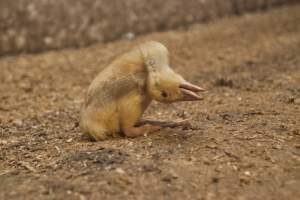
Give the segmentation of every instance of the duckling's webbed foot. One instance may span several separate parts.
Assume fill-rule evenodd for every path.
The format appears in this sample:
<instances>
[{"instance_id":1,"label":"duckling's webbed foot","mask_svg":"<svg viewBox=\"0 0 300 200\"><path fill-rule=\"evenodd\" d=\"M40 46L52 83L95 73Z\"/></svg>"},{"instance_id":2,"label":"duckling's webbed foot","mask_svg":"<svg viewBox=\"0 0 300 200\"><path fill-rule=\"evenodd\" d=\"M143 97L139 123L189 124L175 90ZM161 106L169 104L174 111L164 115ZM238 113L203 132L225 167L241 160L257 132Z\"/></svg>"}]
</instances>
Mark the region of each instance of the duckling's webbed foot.
<instances>
[{"instance_id":1,"label":"duckling's webbed foot","mask_svg":"<svg viewBox=\"0 0 300 200\"><path fill-rule=\"evenodd\" d=\"M189 119L182 120L171 122L173 121L160 121L145 119L143 119L138 122L137 122L135 126L140 126L146 124L148 124L161 127L164 128L175 128L179 127L183 128L187 128L191 127L191 125L189 121Z\"/></svg>"},{"instance_id":2,"label":"duckling's webbed foot","mask_svg":"<svg viewBox=\"0 0 300 200\"><path fill-rule=\"evenodd\" d=\"M141 125L137 127L124 128L123 131L124 134L128 137L136 137L146 134L154 132L160 130L161 128L160 126L148 124L143 124L145 125Z\"/></svg>"}]
</instances>

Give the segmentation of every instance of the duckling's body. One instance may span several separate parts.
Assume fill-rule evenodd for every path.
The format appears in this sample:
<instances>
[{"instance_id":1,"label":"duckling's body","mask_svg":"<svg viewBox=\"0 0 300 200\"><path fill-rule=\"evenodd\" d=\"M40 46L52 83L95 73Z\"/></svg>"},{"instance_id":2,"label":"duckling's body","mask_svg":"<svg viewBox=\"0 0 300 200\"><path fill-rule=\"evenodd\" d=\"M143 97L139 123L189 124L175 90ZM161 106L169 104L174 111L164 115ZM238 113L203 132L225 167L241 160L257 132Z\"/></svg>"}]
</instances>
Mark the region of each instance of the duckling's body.
<instances>
[{"instance_id":1,"label":"duckling's body","mask_svg":"<svg viewBox=\"0 0 300 200\"><path fill-rule=\"evenodd\" d=\"M158 126L147 124L135 128L135 126L148 106L155 97L155 91L150 91L154 86L150 77L151 71L150 66L156 63L167 65L168 63L167 49L161 44L157 42L148 42L137 47L129 52L124 54L114 61L95 78L89 87L87 97L81 113L80 125L83 131L97 140L101 140L105 139L109 136L114 136L118 133L123 132L126 136L133 137L159 128ZM173 71L167 74L182 81L183 79ZM154 73L153 76L155 77L158 75Z\"/></svg>"}]
</instances>

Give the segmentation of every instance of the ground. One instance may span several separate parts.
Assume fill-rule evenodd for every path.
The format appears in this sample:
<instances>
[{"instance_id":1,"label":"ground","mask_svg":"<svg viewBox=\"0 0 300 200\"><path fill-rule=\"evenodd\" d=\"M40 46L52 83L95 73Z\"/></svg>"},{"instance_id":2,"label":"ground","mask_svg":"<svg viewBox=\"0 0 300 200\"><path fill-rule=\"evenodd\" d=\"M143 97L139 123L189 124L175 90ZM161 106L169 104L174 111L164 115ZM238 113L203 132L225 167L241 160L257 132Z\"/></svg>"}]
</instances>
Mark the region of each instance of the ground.
<instances>
[{"instance_id":1,"label":"ground","mask_svg":"<svg viewBox=\"0 0 300 200\"><path fill-rule=\"evenodd\" d=\"M0 59L0 199L155 199L299 199L300 193L300 28L300 6L293 5L266 12L219 20L205 25L194 25L186 29L151 34L139 37L133 42L124 40L103 44L99 44L86 48L55 51L41 54L12 56ZM131 139L120 137L100 142L91 142L83 137L78 126L79 111L87 87L96 74L117 55L127 50L134 45L147 40L156 40L165 44L170 50L172 67L188 80L207 88L203 101L179 103L168 105L153 102L144 117L166 120L190 119L192 127L186 130L176 129L165 129L147 136Z\"/></svg>"}]
</instances>

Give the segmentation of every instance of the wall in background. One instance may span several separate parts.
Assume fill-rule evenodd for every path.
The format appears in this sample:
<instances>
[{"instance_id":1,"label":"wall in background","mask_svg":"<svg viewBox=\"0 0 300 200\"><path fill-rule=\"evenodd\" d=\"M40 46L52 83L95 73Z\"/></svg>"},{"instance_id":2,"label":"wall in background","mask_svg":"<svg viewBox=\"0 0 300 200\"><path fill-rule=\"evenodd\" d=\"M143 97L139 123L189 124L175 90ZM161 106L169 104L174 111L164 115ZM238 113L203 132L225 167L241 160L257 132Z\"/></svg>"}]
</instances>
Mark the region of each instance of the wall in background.
<instances>
[{"instance_id":1,"label":"wall in background","mask_svg":"<svg viewBox=\"0 0 300 200\"><path fill-rule=\"evenodd\" d=\"M125 36L129 39L135 35L159 30L165 30L187 25L197 22L202 22L229 15L238 14L248 11L252 11L266 9L274 6L298 1L296 0L162 0L88 0L4 0L0 0L0 55L10 54L24 52L38 52L43 50L85 46L97 42L105 42L120 38Z\"/></svg>"}]
</instances>

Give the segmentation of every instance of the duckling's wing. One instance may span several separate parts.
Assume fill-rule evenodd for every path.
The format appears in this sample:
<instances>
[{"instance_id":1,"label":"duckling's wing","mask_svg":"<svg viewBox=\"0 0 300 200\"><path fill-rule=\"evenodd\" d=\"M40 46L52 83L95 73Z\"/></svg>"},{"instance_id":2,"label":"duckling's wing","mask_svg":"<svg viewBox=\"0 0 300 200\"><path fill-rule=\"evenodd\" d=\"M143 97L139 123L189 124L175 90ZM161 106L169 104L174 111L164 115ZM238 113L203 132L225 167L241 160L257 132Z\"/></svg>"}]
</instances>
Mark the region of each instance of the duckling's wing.
<instances>
[{"instance_id":1,"label":"duckling's wing","mask_svg":"<svg viewBox=\"0 0 300 200\"><path fill-rule=\"evenodd\" d=\"M115 70L109 70L109 69L100 73L96 79L92 83L89 89L88 94L86 101L86 106L93 104L97 104L98 106L101 104L105 105L108 102L116 101L133 90L137 90L141 92L145 91L146 79L144 73L127 74L121 73Z\"/></svg>"}]
</instances>

